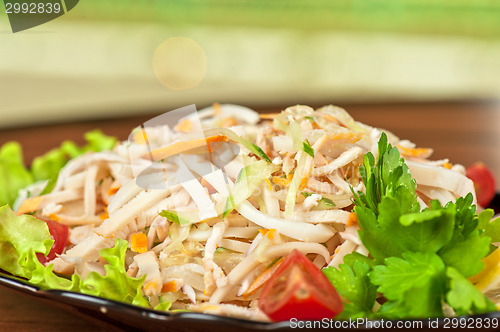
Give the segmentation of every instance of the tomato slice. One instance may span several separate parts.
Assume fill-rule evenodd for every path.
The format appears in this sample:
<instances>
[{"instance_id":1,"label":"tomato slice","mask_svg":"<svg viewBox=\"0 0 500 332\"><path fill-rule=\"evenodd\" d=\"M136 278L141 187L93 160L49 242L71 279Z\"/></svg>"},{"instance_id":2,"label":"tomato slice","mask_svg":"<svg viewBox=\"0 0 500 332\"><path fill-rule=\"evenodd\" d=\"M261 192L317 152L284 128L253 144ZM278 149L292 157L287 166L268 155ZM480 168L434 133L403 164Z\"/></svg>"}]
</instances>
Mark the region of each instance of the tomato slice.
<instances>
[{"instance_id":1,"label":"tomato slice","mask_svg":"<svg viewBox=\"0 0 500 332\"><path fill-rule=\"evenodd\" d=\"M295 248L286 258L280 266L263 287L259 300L259 308L269 317L275 321L289 320L293 318L300 320L319 320L325 318L333 318L343 310L343 304L337 292L331 283L318 267L315 266L307 257Z\"/></svg>"},{"instance_id":2,"label":"tomato slice","mask_svg":"<svg viewBox=\"0 0 500 332\"><path fill-rule=\"evenodd\" d=\"M43 219L39 218L47 223L51 237L55 241L47 257L40 253L37 253L37 257L40 262L44 264L56 258L56 254L60 254L63 252L67 242L68 236L68 226L59 223L53 220L47 219Z\"/></svg>"},{"instance_id":3,"label":"tomato slice","mask_svg":"<svg viewBox=\"0 0 500 332\"><path fill-rule=\"evenodd\" d=\"M477 199L479 205L485 208L489 206L495 195L495 188L496 186L494 177L490 169L481 162L477 162L466 169L466 176L474 182L474 186L476 191Z\"/></svg>"}]
</instances>

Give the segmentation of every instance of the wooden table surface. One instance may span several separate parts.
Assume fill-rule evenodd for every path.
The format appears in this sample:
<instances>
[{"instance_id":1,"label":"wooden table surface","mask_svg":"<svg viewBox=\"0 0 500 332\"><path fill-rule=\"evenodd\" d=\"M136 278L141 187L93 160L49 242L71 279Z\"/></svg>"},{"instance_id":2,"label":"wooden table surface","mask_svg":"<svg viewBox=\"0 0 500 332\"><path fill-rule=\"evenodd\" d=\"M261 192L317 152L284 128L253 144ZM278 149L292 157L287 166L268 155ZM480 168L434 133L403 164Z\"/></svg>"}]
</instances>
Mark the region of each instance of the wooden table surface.
<instances>
[{"instance_id":1,"label":"wooden table surface","mask_svg":"<svg viewBox=\"0 0 500 332\"><path fill-rule=\"evenodd\" d=\"M401 138L409 139L421 147L432 147L434 151L433 159L449 158L450 162L469 165L476 161L481 161L491 168L497 180L497 191L500 191L500 103L490 101L478 102L406 103L370 105L353 105L341 104L358 120L374 126L388 129ZM0 287L0 331L48 331L53 332L74 330L79 331L105 331L110 329L92 323L70 314L14 292L4 287ZM71 139L83 144L83 133L92 129L99 128L109 135L113 135L126 140L131 129L151 118L156 114L149 114L130 118L93 121L26 128L17 128L0 131L0 145L10 140L20 141L24 148L26 164L30 162L34 157L45 152L51 148L59 146L62 140ZM274 111L279 108L272 107L264 111Z\"/></svg>"}]
</instances>

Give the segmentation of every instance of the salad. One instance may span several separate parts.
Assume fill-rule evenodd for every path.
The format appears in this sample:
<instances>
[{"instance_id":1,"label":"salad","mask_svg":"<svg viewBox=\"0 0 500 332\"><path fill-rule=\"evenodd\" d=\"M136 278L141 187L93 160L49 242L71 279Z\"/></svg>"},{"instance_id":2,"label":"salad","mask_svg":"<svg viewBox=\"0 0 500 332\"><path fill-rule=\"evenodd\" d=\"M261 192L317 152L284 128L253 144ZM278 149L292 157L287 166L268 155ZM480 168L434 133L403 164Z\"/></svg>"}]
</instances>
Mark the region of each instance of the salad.
<instances>
[{"instance_id":1,"label":"salad","mask_svg":"<svg viewBox=\"0 0 500 332\"><path fill-rule=\"evenodd\" d=\"M176 118L175 124L157 122L134 129L127 141L119 142L96 131L89 133L84 148L69 142L35 160L29 170L23 164L19 145L10 142L0 149L0 172L3 176L0 215L0 269L41 287L79 292L158 310L200 312L263 321L298 319L347 318L393 319L455 316L496 311L500 300L500 253L496 245L500 240L500 221L491 210L477 206L476 190L464 167L446 160L431 160L432 149L422 148L387 131L355 121L343 108L329 105L316 110L299 104L276 114L261 114L240 105L217 105Z\"/></svg>"}]
</instances>

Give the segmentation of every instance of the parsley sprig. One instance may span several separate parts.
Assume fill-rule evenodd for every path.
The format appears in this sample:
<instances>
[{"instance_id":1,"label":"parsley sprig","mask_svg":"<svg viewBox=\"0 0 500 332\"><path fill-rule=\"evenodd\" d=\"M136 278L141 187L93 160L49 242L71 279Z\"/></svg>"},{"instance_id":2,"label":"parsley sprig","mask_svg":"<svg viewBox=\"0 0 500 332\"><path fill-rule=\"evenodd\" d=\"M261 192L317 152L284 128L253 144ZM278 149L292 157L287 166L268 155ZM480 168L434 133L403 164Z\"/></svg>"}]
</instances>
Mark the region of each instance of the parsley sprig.
<instances>
[{"instance_id":1,"label":"parsley sprig","mask_svg":"<svg viewBox=\"0 0 500 332\"><path fill-rule=\"evenodd\" d=\"M478 216L471 193L443 206L437 201L432 201L429 208L420 211L416 193L416 183L397 149L389 144L384 132L378 143L378 161L372 153L365 154L360 172L366 191L354 193L355 212L360 226L359 237L369 252L370 258L356 253L347 255L338 269L330 267L323 270L344 300L345 308L339 318L356 318L360 317L397 319L408 318L442 317L444 306L451 307L457 315L484 313L497 310L495 305L484 296L467 278L480 272L483 267L482 258L492 251L491 242L500 240L500 220L491 221L492 211L487 209ZM380 305L375 305L377 292L382 300Z\"/></svg>"}]
</instances>

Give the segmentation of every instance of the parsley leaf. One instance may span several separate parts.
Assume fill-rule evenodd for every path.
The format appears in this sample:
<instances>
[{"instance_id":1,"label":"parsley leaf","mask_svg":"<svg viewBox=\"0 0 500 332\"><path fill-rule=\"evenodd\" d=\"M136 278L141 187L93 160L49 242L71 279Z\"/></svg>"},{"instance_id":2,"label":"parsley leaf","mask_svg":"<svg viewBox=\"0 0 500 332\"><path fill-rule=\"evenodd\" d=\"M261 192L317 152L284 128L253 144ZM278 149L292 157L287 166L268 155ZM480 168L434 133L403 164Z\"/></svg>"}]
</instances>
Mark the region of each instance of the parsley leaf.
<instances>
[{"instance_id":1,"label":"parsley leaf","mask_svg":"<svg viewBox=\"0 0 500 332\"><path fill-rule=\"evenodd\" d=\"M443 247L450 239L453 233L455 211L452 207L445 209L420 211L416 196L416 182L412 179L408 168L396 148L387 143L387 136L383 133L378 144L379 158L375 165L375 157L371 153L365 154L363 166L359 168L366 186L366 195L361 192L355 194L355 209L361 229L359 236L363 243L377 262L381 262L384 258L393 256L400 257L404 251L422 252L427 251L435 252Z\"/></svg>"},{"instance_id":2,"label":"parsley leaf","mask_svg":"<svg viewBox=\"0 0 500 332\"><path fill-rule=\"evenodd\" d=\"M464 277L468 277L480 272L483 267L481 259L487 255L490 247L491 239L484 234L480 234L478 217L475 212L475 205L472 205L473 199L472 194L469 194L465 197L458 198L456 202L449 202L444 209L454 209L456 213L454 231L452 238L438 253L443 259L447 265L453 267L462 273ZM443 209L437 202L432 202L431 206L434 210Z\"/></svg>"},{"instance_id":3,"label":"parsley leaf","mask_svg":"<svg viewBox=\"0 0 500 332\"><path fill-rule=\"evenodd\" d=\"M331 199L324 197L322 197L321 202L322 203L329 208L337 206L336 205Z\"/></svg>"},{"instance_id":4,"label":"parsley leaf","mask_svg":"<svg viewBox=\"0 0 500 332\"><path fill-rule=\"evenodd\" d=\"M442 299L446 288L445 269L445 265L439 256L434 253L422 253L404 252L403 258L395 257L386 258L385 265L375 266L369 276L372 283L379 286L378 291L382 293L391 303L386 305L385 311L391 312L386 308L396 306L403 309L407 317L435 317L442 316Z\"/></svg>"},{"instance_id":5,"label":"parsley leaf","mask_svg":"<svg viewBox=\"0 0 500 332\"><path fill-rule=\"evenodd\" d=\"M259 147L256 145L252 143L250 143L250 144L246 146L250 151L260 158L263 159L269 163L271 163L272 162L265 152Z\"/></svg>"},{"instance_id":6,"label":"parsley leaf","mask_svg":"<svg viewBox=\"0 0 500 332\"><path fill-rule=\"evenodd\" d=\"M386 227L394 227L391 232L395 241L399 243L401 250L409 250L415 252L427 252L425 251L435 252L444 246L452 237L455 218L455 211L451 208L448 209L434 210L427 209L421 212L417 212L403 215L397 221L392 219L392 223ZM380 217L380 223L384 223L384 218Z\"/></svg>"},{"instance_id":7,"label":"parsley leaf","mask_svg":"<svg viewBox=\"0 0 500 332\"><path fill-rule=\"evenodd\" d=\"M311 146L308 140L307 140L303 142L303 151L309 155L314 158L314 150Z\"/></svg>"},{"instance_id":8,"label":"parsley leaf","mask_svg":"<svg viewBox=\"0 0 500 332\"><path fill-rule=\"evenodd\" d=\"M447 267L446 274L450 280L450 289L446 296L447 301L453 308L458 315L475 314L496 311L495 305L489 300L475 287L457 270L452 267Z\"/></svg>"},{"instance_id":9,"label":"parsley leaf","mask_svg":"<svg viewBox=\"0 0 500 332\"><path fill-rule=\"evenodd\" d=\"M484 265L482 259L494 249L490 243L500 241L500 218L492 221L493 212L489 209L477 215L472 193L442 206L438 200L429 202L429 207L421 211L416 194L416 184L398 150L387 143L387 135L382 134L378 146L378 161L372 153L365 154L360 171L366 192L353 193L356 214L360 228L359 237L373 259L356 254L347 255L338 269L328 268L323 270L343 298L345 309L340 318L356 318L360 317L396 319L407 318L442 317L445 302L459 315L482 313L496 310L495 306L469 280L477 280ZM378 310L374 310L373 292L378 292L380 298L384 301Z\"/></svg>"},{"instance_id":10,"label":"parsley leaf","mask_svg":"<svg viewBox=\"0 0 500 332\"><path fill-rule=\"evenodd\" d=\"M462 273L464 277L470 277L480 272L484 265L481 261L488 253L490 245L490 238L484 236L480 236L478 232L476 231L465 239L461 241L451 242L439 252L439 254L445 262L447 266L453 267Z\"/></svg>"},{"instance_id":11,"label":"parsley leaf","mask_svg":"<svg viewBox=\"0 0 500 332\"><path fill-rule=\"evenodd\" d=\"M360 239L371 255L377 262L382 262L384 258L397 255L400 251L397 244L393 242L392 235L386 231L387 230L378 223L375 213L369 209L356 206L354 211L356 213L361 230L358 231Z\"/></svg>"},{"instance_id":12,"label":"parsley leaf","mask_svg":"<svg viewBox=\"0 0 500 332\"><path fill-rule=\"evenodd\" d=\"M481 234L487 236L491 238L491 242L500 242L500 218L492 219L494 215L494 211L491 209L486 209L479 214L477 218L478 218L478 228ZM494 251L497 247L491 244L490 249L490 253Z\"/></svg>"},{"instance_id":13,"label":"parsley leaf","mask_svg":"<svg viewBox=\"0 0 500 332\"><path fill-rule=\"evenodd\" d=\"M403 212L414 212L418 211L418 203L416 197L416 183L411 177L410 171L404 161L400 156L398 149L388 144L386 134L382 133L378 145L378 160L375 164L375 158L370 151L363 157L363 165L361 165L359 171L366 189L366 194L360 191L354 193L355 205L370 209L378 216L379 214L379 206L383 198L390 197L399 200L399 209Z\"/></svg>"},{"instance_id":14,"label":"parsley leaf","mask_svg":"<svg viewBox=\"0 0 500 332\"><path fill-rule=\"evenodd\" d=\"M336 206L336 204L330 199L321 195L322 196L317 206L312 209L321 209L319 210L329 209ZM301 192L302 195L307 198L308 197L309 197L314 193L306 192Z\"/></svg>"},{"instance_id":15,"label":"parsley leaf","mask_svg":"<svg viewBox=\"0 0 500 332\"><path fill-rule=\"evenodd\" d=\"M375 303L377 293L376 286L371 283L368 277L368 273L372 270L373 264L373 260L370 259L357 253L353 253L344 257L344 263L340 265L338 269L331 267L322 270L332 283L338 292L344 298L344 309L338 319L352 319L364 317L369 317L373 316L372 310Z\"/></svg>"}]
</instances>

